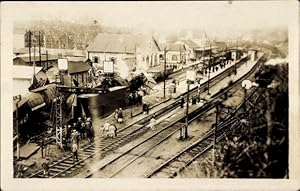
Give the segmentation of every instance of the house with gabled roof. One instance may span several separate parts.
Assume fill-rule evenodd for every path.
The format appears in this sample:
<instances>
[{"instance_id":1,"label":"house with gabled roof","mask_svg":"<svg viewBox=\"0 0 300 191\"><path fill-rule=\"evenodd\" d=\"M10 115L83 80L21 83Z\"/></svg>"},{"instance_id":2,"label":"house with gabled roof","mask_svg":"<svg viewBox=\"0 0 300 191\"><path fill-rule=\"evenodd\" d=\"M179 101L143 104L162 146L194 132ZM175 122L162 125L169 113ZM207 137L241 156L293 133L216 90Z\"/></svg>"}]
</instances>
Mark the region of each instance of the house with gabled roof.
<instances>
[{"instance_id":1,"label":"house with gabled roof","mask_svg":"<svg viewBox=\"0 0 300 191\"><path fill-rule=\"evenodd\" d=\"M182 64L185 64L187 60L187 51L186 47L182 44L170 43L160 43L159 46L161 50L161 62L164 62L164 54L166 54L166 64L167 68L177 69L181 69L182 68Z\"/></svg>"},{"instance_id":2,"label":"house with gabled roof","mask_svg":"<svg viewBox=\"0 0 300 191\"><path fill-rule=\"evenodd\" d=\"M145 71L149 68L159 65L159 52L160 50L157 43L153 37L144 35L121 34L117 34L99 33L96 37L93 42L90 43L86 50L87 52L87 56L92 62L94 67L102 67L104 62L107 61L114 60L114 68L116 72L124 73L125 74L120 76L126 77L126 72L129 76L130 71L136 69L140 69Z\"/></svg>"},{"instance_id":3,"label":"house with gabled roof","mask_svg":"<svg viewBox=\"0 0 300 191\"><path fill-rule=\"evenodd\" d=\"M174 43L176 44L180 44L184 46L186 50L186 60L188 61L192 61L196 60L196 56L195 49L199 47L199 45L195 42L192 40L180 40Z\"/></svg>"}]
</instances>

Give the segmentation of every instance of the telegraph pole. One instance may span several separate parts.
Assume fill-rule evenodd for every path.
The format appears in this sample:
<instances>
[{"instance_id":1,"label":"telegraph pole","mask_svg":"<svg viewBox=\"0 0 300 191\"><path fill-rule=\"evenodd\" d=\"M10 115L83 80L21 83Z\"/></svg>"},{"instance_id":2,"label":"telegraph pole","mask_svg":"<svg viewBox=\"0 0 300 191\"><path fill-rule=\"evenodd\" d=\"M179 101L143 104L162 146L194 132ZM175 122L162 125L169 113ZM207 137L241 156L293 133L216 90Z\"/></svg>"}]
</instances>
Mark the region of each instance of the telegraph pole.
<instances>
[{"instance_id":1,"label":"telegraph pole","mask_svg":"<svg viewBox=\"0 0 300 191\"><path fill-rule=\"evenodd\" d=\"M40 34L40 30L39 32L39 56L40 66L42 66L41 57L41 45ZM44 66L43 65L43 67L44 67Z\"/></svg>"},{"instance_id":2,"label":"telegraph pole","mask_svg":"<svg viewBox=\"0 0 300 191\"><path fill-rule=\"evenodd\" d=\"M184 131L184 135L183 139L187 139L188 137L188 122L189 106L189 94L190 86L190 82L188 79L187 84L187 94L186 109L186 115L185 124Z\"/></svg>"},{"instance_id":3,"label":"telegraph pole","mask_svg":"<svg viewBox=\"0 0 300 191\"><path fill-rule=\"evenodd\" d=\"M35 59L35 44L34 47L34 52L33 65L33 77L35 77L35 64L36 66Z\"/></svg>"},{"instance_id":4,"label":"telegraph pole","mask_svg":"<svg viewBox=\"0 0 300 191\"><path fill-rule=\"evenodd\" d=\"M135 68L137 68L137 54L136 56L137 52L137 48L135 43Z\"/></svg>"},{"instance_id":5,"label":"telegraph pole","mask_svg":"<svg viewBox=\"0 0 300 191\"><path fill-rule=\"evenodd\" d=\"M29 29L28 35L29 33L29 38L28 36L29 41L28 46L29 44L28 48L29 46L29 65L31 65L31 32Z\"/></svg>"},{"instance_id":6,"label":"telegraph pole","mask_svg":"<svg viewBox=\"0 0 300 191\"><path fill-rule=\"evenodd\" d=\"M216 147L217 133L218 123L219 107L219 102L217 102L216 107L216 121L214 129L214 135L213 150L213 157L212 164L214 170L215 167L215 153Z\"/></svg>"},{"instance_id":7,"label":"telegraph pole","mask_svg":"<svg viewBox=\"0 0 300 191\"><path fill-rule=\"evenodd\" d=\"M235 67L235 76L237 72L236 63L237 65L238 53L238 41L237 39L236 48L236 54L235 65L234 63Z\"/></svg>"},{"instance_id":8,"label":"telegraph pole","mask_svg":"<svg viewBox=\"0 0 300 191\"><path fill-rule=\"evenodd\" d=\"M180 65L182 62L182 57L181 48L181 44L179 44L180 48Z\"/></svg>"},{"instance_id":9,"label":"telegraph pole","mask_svg":"<svg viewBox=\"0 0 300 191\"><path fill-rule=\"evenodd\" d=\"M48 70L48 51L46 49L46 64Z\"/></svg>"},{"instance_id":10,"label":"telegraph pole","mask_svg":"<svg viewBox=\"0 0 300 191\"><path fill-rule=\"evenodd\" d=\"M208 65L209 63L209 67L208 70L209 68L208 75L208 95L210 95L209 89L210 87L210 76L211 62L211 43L210 46L209 59Z\"/></svg>"},{"instance_id":11,"label":"telegraph pole","mask_svg":"<svg viewBox=\"0 0 300 191\"><path fill-rule=\"evenodd\" d=\"M164 59L165 57L164 66L164 99L165 97L166 91L165 93L166 89L166 47L164 50Z\"/></svg>"}]
</instances>

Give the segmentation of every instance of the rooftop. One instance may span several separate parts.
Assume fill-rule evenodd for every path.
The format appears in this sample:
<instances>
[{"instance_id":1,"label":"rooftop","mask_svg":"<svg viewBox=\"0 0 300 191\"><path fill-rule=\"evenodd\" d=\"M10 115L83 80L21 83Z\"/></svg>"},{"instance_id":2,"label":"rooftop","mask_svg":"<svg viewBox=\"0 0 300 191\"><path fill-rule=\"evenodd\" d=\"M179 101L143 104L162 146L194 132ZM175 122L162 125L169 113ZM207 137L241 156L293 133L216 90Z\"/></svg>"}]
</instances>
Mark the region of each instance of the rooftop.
<instances>
[{"instance_id":1,"label":"rooftop","mask_svg":"<svg viewBox=\"0 0 300 191\"><path fill-rule=\"evenodd\" d=\"M143 35L120 34L115 34L99 33L91 44L88 46L87 51L92 52L96 52L117 53L125 53L134 54L137 49L137 51L146 49L150 50L159 51L159 49L156 45L156 44L155 40L151 37Z\"/></svg>"},{"instance_id":2,"label":"rooftop","mask_svg":"<svg viewBox=\"0 0 300 191\"><path fill-rule=\"evenodd\" d=\"M191 40L181 40L184 44L193 49L199 47L199 45L193 41Z\"/></svg>"},{"instance_id":3,"label":"rooftop","mask_svg":"<svg viewBox=\"0 0 300 191\"><path fill-rule=\"evenodd\" d=\"M58 56L52 55L48 55L48 59L46 56L47 55L41 55L41 61L44 61L49 60L47 61L53 60L57 60L58 58ZM16 59L20 59L27 63L29 62L29 55L25 55L27 56L19 56L14 58L14 60ZM36 62L38 62L40 59L39 55L35 55L35 57L34 56L31 56L31 60L32 64L34 60L34 57Z\"/></svg>"},{"instance_id":4,"label":"rooftop","mask_svg":"<svg viewBox=\"0 0 300 191\"><path fill-rule=\"evenodd\" d=\"M159 44L160 50L164 50L166 48L167 51L179 51L177 52L181 51L185 51L187 49L183 46L185 45L180 44L170 43L171 44L165 43L161 43Z\"/></svg>"}]
</instances>

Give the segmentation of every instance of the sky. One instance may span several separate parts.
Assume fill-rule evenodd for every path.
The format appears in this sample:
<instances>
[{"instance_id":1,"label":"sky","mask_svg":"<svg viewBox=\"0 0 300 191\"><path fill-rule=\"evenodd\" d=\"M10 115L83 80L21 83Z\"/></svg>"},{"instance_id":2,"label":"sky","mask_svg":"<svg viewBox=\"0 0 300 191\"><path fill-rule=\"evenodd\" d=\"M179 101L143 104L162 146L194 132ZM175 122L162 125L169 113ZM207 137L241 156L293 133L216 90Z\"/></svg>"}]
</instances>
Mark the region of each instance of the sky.
<instances>
[{"instance_id":1,"label":"sky","mask_svg":"<svg viewBox=\"0 0 300 191\"><path fill-rule=\"evenodd\" d=\"M21 2L5 3L5 11L7 11L9 18L15 21L38 19L57 19L80 23L91 23L95 20L105 25L132 28L138 30L152 30L166 33L180 29L187 28L204 28L207 30L218 30L223 29L229 31L233 29L244 29L253 28L287 26L292 16L290 11L295 5L295 1L233 1L231 5L226 1L214 1L202 2L198 1L186 2L181 1L169 2L122 2L31 2L27 3Z\"/></svg>"}]
</instances>

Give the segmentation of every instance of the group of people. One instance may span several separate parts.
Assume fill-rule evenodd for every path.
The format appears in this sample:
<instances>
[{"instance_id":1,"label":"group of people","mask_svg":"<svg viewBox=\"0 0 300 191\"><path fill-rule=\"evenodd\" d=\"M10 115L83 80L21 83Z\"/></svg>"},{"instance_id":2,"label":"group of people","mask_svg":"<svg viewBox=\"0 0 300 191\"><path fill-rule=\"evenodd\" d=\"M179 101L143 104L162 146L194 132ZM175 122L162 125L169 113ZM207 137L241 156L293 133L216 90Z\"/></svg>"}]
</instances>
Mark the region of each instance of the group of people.
<instances>
[{"instance_id":1,"label":"group of people","mask_svg":"<svg viewBox=\"0 0 300 191\"><path fill-rule=\"evenodd\" d=\"M94 139L95 134L92 122L92 120L90 117L82 119L81 117L78 117L78 119L76 123L73 123L73 125L68 125L67 128L66 141L71 143L71 150L73 154L73 161L78 160L78 152L80 139L83 139L88 138L91 143Z\"/></svg>"},{"instance_id":2,"label":"group of people","mask_svg":"<svg viewBox=\"0 0 300 191\"><path fill-rule=\"evenodd\" d=\"M131 92L128 96L129 105L141 104L142 102L142 97L141 93L137 92L139 91L133 91L135 92Z\"/></svg>"},{"instance_id":3,"label":"group of people","mask_svg":"<svg viewBox=\"0 0 300 191\"><path fill-rule=\"evenodd\" d=\"M79 116L77 122L73 123L73 125L68 125L67 128L67 133L66 138L68 143L71 139L71 134L74 130L78 132L76 133L79 133L81 139L83 139L87 138L91 141L93 141L94 137L94 129L92 123L92 119L89 117L85 119L83 119L80 117Z\"/></svg>"},{"instance_id":4,"label":"group of people","mask_svg":"<svg viewBox=\"0 0 300 191\"><path fill-rule=\"evenodd\" d=\"M117 137L117 128L115 124L114 123L110 123L107 121L106 120L102 127L101 129L100 127L101 134L105 136L110 138L114 138Z\"/></svg>"}]
</instances>

